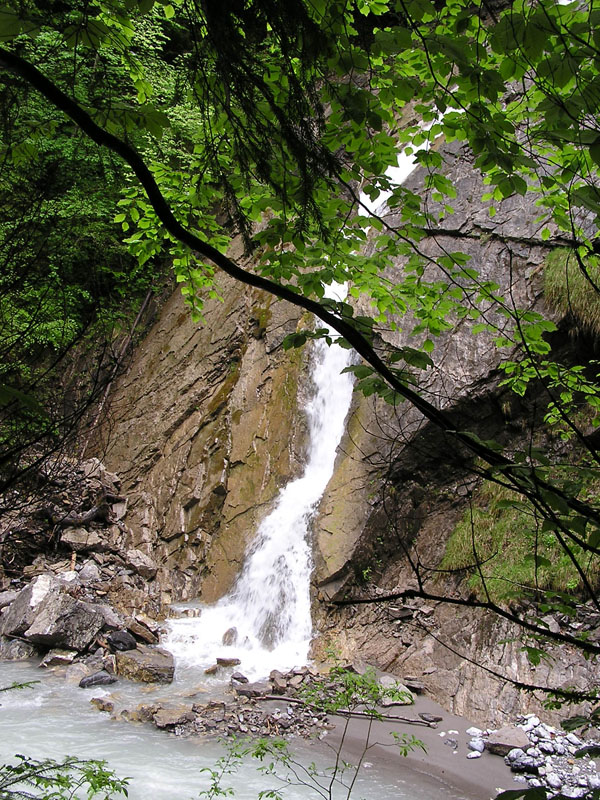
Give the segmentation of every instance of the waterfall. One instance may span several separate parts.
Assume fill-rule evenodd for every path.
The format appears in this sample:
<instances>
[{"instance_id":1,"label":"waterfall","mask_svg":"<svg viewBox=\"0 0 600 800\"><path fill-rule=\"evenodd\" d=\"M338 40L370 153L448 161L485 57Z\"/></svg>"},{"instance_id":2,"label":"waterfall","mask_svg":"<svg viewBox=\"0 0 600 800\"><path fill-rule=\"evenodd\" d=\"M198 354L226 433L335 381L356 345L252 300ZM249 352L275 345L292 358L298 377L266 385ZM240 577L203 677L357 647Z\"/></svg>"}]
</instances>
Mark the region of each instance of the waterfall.
<instances>
[{"instance_id":1,"label":"waterfall","mask_svg":"<svg viewBox=\"0 0 600 800\"><path fill-rule=\"evenodd\" d=\"M203 608L199 619L172 620L166 644L176 658L178 665L209 666L220 655L241 657L244 673L253 678L265 676L273 667L283 669L302 664L307 660L312 630L310 610L310 577L312 564L309 531L311 520L333 472L337 447L341 439L352 394L352 379L340 371L351 362L351 352L320 340L313 345L312 364L313 396L306 409L309 426L308 456L303 474L283 488L277 497L273 511L262 521L241 573L230 593L213 606ZM401 185L415 168L415 153L430 146L427 139L423 144L398 154L397 164L385 170L393 185ZM372 201L362 192L360 196L361 206L369 213L385 213L385 205L392 192L388 190ZM223 634L236 628L234 643L223 645ZM340 292L341 287L332 285L328 297Z\"/></svg>"},{"instance_id":2,"label":"waterfall","mask_svg":"<svg viewBox=\"0 0 600 800\"><path fill-rule=\"evenodd\" d=\"M287 669L306 662L312 633L310 606L310 579L312 563L309 533L311 521L333 471L337 448L342 437L352 394L352 378L341 370L351 361L351 351L318 340L313 345L311 356L312 396L305 410L308 423L308 443L306 463L301 476L287 484L278 495L273 509L260 525L241 572L231 592L214 605L203 607L199 618L172 620L165 645L174 654L178 664L208 666L219 656L235 656L241 659L243 672L252 678L264 676L273 668ZM223 642L224 632L236 628L235 641L225 646Z\"/></svg>"}]
</instances>

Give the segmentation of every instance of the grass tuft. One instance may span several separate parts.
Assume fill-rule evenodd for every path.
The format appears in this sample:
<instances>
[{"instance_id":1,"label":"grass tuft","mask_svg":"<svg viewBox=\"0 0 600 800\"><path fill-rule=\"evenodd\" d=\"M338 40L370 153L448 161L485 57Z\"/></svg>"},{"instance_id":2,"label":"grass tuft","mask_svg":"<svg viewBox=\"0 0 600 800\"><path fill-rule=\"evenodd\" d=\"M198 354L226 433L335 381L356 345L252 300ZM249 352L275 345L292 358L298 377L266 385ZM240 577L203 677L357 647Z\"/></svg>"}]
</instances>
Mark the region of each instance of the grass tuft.
<instances>
[{"instance_id":1,"label":"grass tuft","mask_svg":"<svg viewBox=\"0 0 600 800\"><path fill-rule=\"evenodd\" d=\"M600 337L600 297L581 270L574 255L567 249L558 249L551 252L545 261L544 290L546 301L562 315L570 314L578 326L585 331ZM596 284L600 284L600 269L591 263L588 267L589 275Z\"/></svg>"},{"instance_id":2,"label":"grass tuft","mask_svg":"<svg viewBox=\"0 0 600 800\"><path fill-rule=\"evenodd\" d=\"M540 523L521 497L494 483L486 482L474 493L471 506L450 536L444 557L440 565L441 569L463 571L468 586L478 599L487 600L487 592L493 601L501 602L526 596L537 590L550 590L577 594L582 590L581 581L571 561L557 541L553 531L542 532ZM573 551L592 585L597 585L600 572L599 558L590 556L574 545ZM507 505L507 501L517 501L518 508Z\"/></svg>"}]
</instances>

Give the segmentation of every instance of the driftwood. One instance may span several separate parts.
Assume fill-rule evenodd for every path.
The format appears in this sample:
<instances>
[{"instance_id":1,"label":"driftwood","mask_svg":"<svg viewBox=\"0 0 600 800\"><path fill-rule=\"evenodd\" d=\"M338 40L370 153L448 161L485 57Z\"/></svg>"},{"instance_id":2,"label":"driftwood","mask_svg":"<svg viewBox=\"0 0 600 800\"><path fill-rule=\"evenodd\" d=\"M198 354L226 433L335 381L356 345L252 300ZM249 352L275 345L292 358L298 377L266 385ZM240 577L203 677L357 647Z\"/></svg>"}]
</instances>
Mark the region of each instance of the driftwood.
<instances>
[{"instance_id":1,"label":"driftwood","mask_svg":"<svg viewBox=\"0 0 600 800\"><path fill-rule=\"evenodd\" d=\"M433 728L437 728L437 723L417 718L411 718L402 716L381 714L379 711L375 714L362 711L352 711L348 709L339 709L331 714L348 717L367 718L384 721L390 721L401 722L409 724L415 724ZM276 695L265 695L253 698L257 700L276 700L282 702L294 703L303 705L318 711L323 711L324 709L314 704L302 700L298 698L282 695Z\"/></svg>"}]
</instances>

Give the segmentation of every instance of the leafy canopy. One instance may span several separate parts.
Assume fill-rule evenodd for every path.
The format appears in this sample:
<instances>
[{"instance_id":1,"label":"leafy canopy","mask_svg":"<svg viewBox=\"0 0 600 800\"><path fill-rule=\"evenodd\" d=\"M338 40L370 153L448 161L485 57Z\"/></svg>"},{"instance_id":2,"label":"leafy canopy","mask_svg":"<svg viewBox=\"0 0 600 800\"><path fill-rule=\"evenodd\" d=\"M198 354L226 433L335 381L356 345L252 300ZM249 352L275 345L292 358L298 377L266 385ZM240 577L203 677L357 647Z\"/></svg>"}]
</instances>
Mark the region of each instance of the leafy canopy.
<instances>
[{"instance_id":1,"label":"leafy canopy","mask_svg":"<svg viewBox=\"0 0 600 800\"><path fill-rule=\"evenodd\" d=\"M459 248L430 255L423 244L452 214L456 195L441 142L466 144L485 183L484 203L493 218L499 202L514 195L529 195L539 208L539 243L562 247L597 294L600 137L598 114L600 81L600 7L597 0L560 4L555 0L517 1L496 14L484 2L411 0L310 1L215 0L77 0L66 5L25 1L0 8L0 66L7 81L40 94L40 124L3 139L5 164L35 163L57 125L119 157L121 195L115 219L139 274L167 251L193 313L199 317L204 295L219 295L217 268L317 314L365 359L353 368L360 389L394 404L405 399L478 458L477 472L518 494L515 502L528 504L571 561L585 592L595 598L595 590L577 554L598 557L600 542L600 513L583 492L585 475L557 477L547 453L533 448L505 453L499 445L457 428L441 408L418 391L419 375L435 363L437 341L459 324L496 343L504 384L521 397L540 391L547 425L587 446L575 412L596 424L599 401L596 365L563 363L551 349L555 323L533 308L520 308L492 279L482 277ZM423 168L425 192L394 182L393 173L401 147ZM376 333L403 330L415 346L383 347ZM240 266L225 254L235 235L242 235L250 261ZM326 285L347 281L351 302L325 300ZM331 336L321 328L297 333L287 344L302 345L311 335ZM365 197L375 204L384 198L395 219L369 211ZM598 455L590 448L583 469L598 470ZM51 71L58 54L66 53L63 71Z\"/></svg>"}]
</instances>

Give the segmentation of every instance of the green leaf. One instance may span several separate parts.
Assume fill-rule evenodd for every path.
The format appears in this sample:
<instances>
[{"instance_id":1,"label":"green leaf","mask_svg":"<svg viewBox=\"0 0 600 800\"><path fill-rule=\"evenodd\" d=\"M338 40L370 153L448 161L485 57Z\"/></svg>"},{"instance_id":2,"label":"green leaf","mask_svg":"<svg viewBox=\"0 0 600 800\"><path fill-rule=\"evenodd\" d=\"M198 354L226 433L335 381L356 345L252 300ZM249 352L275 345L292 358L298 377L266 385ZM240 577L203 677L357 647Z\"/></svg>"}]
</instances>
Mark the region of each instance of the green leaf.
<instances>
[{"instance_id":1,"label":"green leaf","mask_svg":"<svg viewBox=\"0 0 600 800\"><path fill-rule=\"evenodd\" d=\"M600 137L590 146L589 150L590 156L592 160L596 165L600 165Z\"/></svg>"}]
</instances>

